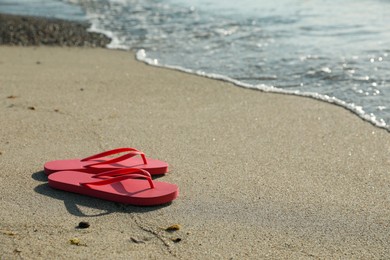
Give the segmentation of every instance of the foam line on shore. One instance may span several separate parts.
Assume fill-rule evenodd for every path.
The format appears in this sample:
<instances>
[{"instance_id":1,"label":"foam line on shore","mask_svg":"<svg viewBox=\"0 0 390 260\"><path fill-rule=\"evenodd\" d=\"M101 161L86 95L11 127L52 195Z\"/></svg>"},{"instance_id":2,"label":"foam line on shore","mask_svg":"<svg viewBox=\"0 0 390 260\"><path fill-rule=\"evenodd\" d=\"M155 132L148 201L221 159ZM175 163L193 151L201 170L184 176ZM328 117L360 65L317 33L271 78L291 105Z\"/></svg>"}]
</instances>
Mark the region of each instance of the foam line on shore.
<instances>
[{"instance_id":1,"label":"foam line on shore","mask_svg":"<svg viewBox=\"0 0 390 260\"><path fill-rule=\"evenodd\" d=\"M366 121L377 127L382 128L390 132L389 126L382 120L378 120L375 115L369 114L366 113L361 106L359 106L353 103L349 103L340 99L326 95L318 94L320 93L305 92L297 91L299 90L292 91L271 86L264 84L253 85L248 83L243 82L223 75L211 73L207 73L203 71L196 71L178 66L172 66L159 63L157 59L148 58L145 49L141 49L136 52L136 56L137 60L141 61L149 65L166 68L197 75L213 79L220 80L232 83L237 86L261 91L266 92L283 94L300 96L307 97L333 104L344 108L350 111Z\"/></svg>"}]
</instances>

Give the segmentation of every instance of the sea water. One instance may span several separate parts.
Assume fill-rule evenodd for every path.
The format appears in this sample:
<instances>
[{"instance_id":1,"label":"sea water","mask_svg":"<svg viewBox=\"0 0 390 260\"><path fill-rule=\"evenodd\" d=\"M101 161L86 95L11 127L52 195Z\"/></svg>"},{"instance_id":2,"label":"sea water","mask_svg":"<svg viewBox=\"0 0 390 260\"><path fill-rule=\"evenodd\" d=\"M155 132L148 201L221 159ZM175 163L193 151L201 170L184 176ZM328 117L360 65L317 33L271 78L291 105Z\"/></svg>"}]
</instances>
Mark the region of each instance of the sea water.
<instances>
[{"instance_id":1,"label":"sea water","mask_svg":"<svg viewBox=\"0 0 390 260\"><path fill-rule=\"evenodd\" d=\"M83 12L82 8L75 6L70 5L69 3L63 2L59 0L0 0L0 12L3 13L21 15L36 16L41 17L63 19L75 21L85 21L86 19L85 13Z\"/></svg>"},{"instance_id":2,"label":"sea water","mask_svg":"<svg viewBox=\"0 0 390 260\"><path fill-rule=\"evenodd\" d=\"M390 129L390 14L390 1L382 0L280 0L276 1L256 0L95 0L30 0L0 0L0 11L32 15L89 21L91 26L90 30L103 33L113 38L109 48L131 49L137 53L137 58L153 65L170 67L205 76L232 81L239 86L261 90L308 96L343 106L364 119L379 127Z\"/></svg>"}]
</instances>

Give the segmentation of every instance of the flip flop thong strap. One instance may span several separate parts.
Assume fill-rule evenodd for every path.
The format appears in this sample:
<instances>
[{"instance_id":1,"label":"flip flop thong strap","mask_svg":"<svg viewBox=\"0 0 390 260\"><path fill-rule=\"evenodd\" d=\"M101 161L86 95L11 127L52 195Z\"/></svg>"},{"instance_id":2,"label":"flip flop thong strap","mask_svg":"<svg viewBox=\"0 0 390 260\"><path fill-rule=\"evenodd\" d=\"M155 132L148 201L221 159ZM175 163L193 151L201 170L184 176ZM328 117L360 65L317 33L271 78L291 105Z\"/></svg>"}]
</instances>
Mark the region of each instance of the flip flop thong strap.
<instances>
[{"instance_id":1,"label":"flip flop thong strap","mask_svg":"<svg viewBox=\"0 0 390 260\"><path fill-rule=\"evenodd\" d=\"M81 161L88 161L116 154L125 152L129 152L128 153L118 157L108 160L101 162L94 163L87 165L90 166L106 164L111 164L119 162L130 158L134 156L139 155L141 156L144 164L148 164L144 153L134 148L118 148L111 150L107 151L97 154L81 159Z\"/></svg>"},{"instance_id":2,"label":"flip flop thong strap","mask_svg":"<svg viewBox=\"0 0 390 260\"><path fill-rule=\"evenodd\" d=\"M147 180L149 184L152 189L154 188L154 184L150 174L146 171L141 169L129 168L125 169L122 169L106 172L93 176L93 178L102 177L109 177L109 178L93 182L80 183L80 185L90 188L92 188L92 186L99 186L111 184L119 182L128 179L136 179L143 178Z\"/></svg>"},{"instance_id":3,"label":"flip flop thong strap","mask_svg":"<svg viewBox=\"0 0 390 260\"><path fill-rule=\"evenodd\" d=\"M151 176L149 172L145 170L136 168L119 168L121 169L117 169L96 174L93 175L92 178L110 177L114 177L121 176L129 174L137 173L145 176L151 178Z\"/></svg>"}]
</instances>

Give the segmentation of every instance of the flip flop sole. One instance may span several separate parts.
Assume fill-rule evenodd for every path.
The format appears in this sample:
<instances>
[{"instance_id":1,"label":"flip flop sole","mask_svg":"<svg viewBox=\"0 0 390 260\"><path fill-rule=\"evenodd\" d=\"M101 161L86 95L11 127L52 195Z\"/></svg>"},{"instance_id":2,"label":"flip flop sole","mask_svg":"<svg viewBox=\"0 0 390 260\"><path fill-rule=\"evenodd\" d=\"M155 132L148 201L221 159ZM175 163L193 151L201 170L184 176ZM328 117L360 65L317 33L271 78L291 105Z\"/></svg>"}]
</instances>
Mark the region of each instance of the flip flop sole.
<instances>
[{"instance_id":1,"label":"flip flop sole","mask_svg":"<svg viewBox=\"0 0 390 260\"><path fill-rule=\"evenodd\" d=\"M153 181L154 188L151 188L147 180L141 179L127 179L100 186L87 187L82 183L92 183L98 181L91 174L77 171L61 171L48 175L48 183L50 187L57 189L89 196L105 200L117 202L124 204L128 204L142 206L154 206L168 203L174 200L178 195L178 187L174 184L163 182L159 182Z\"/></svg>"}]
</instances>

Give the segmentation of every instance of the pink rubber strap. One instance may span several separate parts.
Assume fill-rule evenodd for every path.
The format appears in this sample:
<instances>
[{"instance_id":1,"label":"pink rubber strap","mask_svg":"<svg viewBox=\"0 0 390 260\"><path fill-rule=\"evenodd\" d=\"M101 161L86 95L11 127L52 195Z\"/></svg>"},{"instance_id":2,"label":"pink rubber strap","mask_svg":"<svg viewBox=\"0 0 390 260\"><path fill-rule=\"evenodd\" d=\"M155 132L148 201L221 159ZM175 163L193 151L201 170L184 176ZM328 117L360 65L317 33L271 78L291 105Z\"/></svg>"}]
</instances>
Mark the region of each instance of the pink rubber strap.
<instances>
[{"instance_id":1,"label":"pink rubber strap","mask_svg":"<svg viewBox=\"0 0 390 260\"><path fill-rule=\"evenodd\" d=\"M115 154L130 151L138 151L137 149L133 148L115 148L117 149L110 150L97 154L87 157L83 159L81 159L81 161L85 161L99 158L104 157Z\"/></svg>"},{"instance_id":2,"label":"pink rubber strap","mask_svg":"<svg viewBox=\"0 0 390 260\"><path fill-rule=\"evenodd\" d=\"M146 177L152 178L149 172L145 170L136 168L120 168L122 169L117 169L100 173L98 174L93 175L93 178L108 177L115 177L128 174L137 173Z\"/></svg>"},{"instance_id":3,"label":"pink rubber strap","mask_svg":"<svg viewBox=\"0 0 390 260\"><path fill-rule=\"evenodd\" d=\"M112 155L125 152L129 152L129 153L103 162L99 162L88 165L89 166L99 165L106 164L111 164L122 161L137 155L141 155L144 164L148 164L145 156L143 152L141 152L134 148L118 148L111 150L107 151L97 154L81 159L81 161L87 161L104 157L111 155Z\"/></svg>"},{"instance_id":4,"label":"pink rubber strap","mask_svg":"<svg viewBox=\"0 0 390 260\"><path fill-rule=\"evenodd\" d=\"M146 179L149 183L149 184L152 189L154 188L154 184L152 178L151 178L149 173L143 170L137 169L130 168L126 169L122 169L117 171L119 172L113 173L118 170L107 172L108 176L112 175L116 175L118 176L94 182L80 183L80 185L90 188L93 188L90 186L100 186L119 182L128 179L135 179L142 178ZM123 170L131 170L126 174L125 172L119 173ZM101 177L105 174L100 174ZM133 170L138 170L136 171Z\"/></svg>"}]
</instances>

